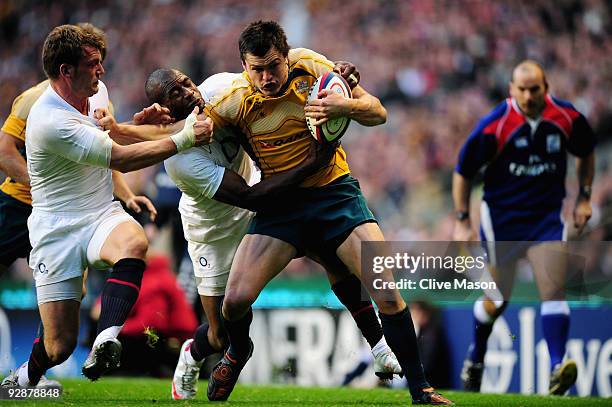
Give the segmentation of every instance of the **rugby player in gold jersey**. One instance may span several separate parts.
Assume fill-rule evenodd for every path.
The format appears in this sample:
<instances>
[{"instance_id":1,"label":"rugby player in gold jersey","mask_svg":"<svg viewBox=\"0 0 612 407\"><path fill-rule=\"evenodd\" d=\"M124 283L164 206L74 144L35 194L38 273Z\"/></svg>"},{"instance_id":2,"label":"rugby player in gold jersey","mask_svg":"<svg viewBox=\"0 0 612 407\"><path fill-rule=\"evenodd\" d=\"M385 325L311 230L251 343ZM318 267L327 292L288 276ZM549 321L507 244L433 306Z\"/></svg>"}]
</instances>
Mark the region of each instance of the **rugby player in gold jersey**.
<instances>
[{"instance_id":1,"label":"rugby player in gold jersey","mask_svg":"<svg viewBox=\"0 0 612 407\"><path fill-rule=\"evenodd\" d=\"M256 214L236 253L227 284L222 314L231 346L211 374L207 396L212 400L226 400L232 391L241 370L254 350L248 333L252 316L251 306L267 283L295 257L311 250L324 258L338 257L356 278L361 278L367 290L378 306L384 334L408 379L413 404L453 405L451 401L434 392L425 378L420 360L413 323L407 307L397 290L374 290L371 273L361 269L361 243L365 241L384 241L384 237L360 190L358 182L350 174L345 152L339 147L327 166L305 180L298 191ZM249 25L240 35L239 46L244 71L241 80L236 80L226 92L211 101L206 110L217 128L229 126L239 127L243 135L242 144L261 170L263 178L278 176L297 166L307 157L310 138L305 121L306 114L321 122L336 117L347 116L363 125L374 126L386 122L386 111L378 99L359 86L353 88L353 99L346 99L330 92L320 92L321 99L305 107L308 90L318 76L333 69L333 63L322 55L307 49L290 49L282 28L274 21L259 21ZM393 281L389 271L377 276L386 281Z\"/></svg>"}]
</instances>

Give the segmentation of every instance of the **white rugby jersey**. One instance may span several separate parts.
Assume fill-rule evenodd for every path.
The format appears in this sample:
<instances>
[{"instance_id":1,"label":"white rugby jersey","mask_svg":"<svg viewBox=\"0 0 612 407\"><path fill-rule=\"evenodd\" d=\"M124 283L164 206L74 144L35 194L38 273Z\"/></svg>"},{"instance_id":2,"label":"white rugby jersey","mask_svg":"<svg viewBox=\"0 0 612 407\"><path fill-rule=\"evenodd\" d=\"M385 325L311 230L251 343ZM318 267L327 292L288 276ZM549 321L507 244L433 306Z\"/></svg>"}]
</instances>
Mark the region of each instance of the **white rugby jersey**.
<instances>
[{"instance_id":1,"label":"white rugby jersey","mask_svg":"<svg viewBox=\"0 0 612 407\"><path fill-rule=\"evenodd\" d=\"M92 114L96 108L108 108L109 100L106 87L100 80L98 93L90 98L88 116L83 115L61 97L49 86L32 107L26 124L26 143L27 165L31 186L33 210L60 212L88 212L98 210L110 204L113 199L112 173L109 168L111 156L112 142L108 135L97 126Z\"/></svg>"},{"instance_id":2,"label":"white rugby jersey","mask_svg":"<svg viewBox=\"0 0 612 407\"><path fill-rule=\"evenodd\" d=\"M214 129L213 141L210 145L195 147L167 159L164 163L167 172L182 192L179 208L183 222L185 238L191 242L208 243L236 235L233 225L237 225L237 220L252 216L250 211L216 201L212 199L220 186L226 167L244 178L249 185L258 182L260 175L252 161L239 145L232 132L225 129ZM207 78L198 88L207 102L225 90L239 74L221 73ZM244 232L237 236L237 243L239 243Z\"/></svg>"}]
</instances>

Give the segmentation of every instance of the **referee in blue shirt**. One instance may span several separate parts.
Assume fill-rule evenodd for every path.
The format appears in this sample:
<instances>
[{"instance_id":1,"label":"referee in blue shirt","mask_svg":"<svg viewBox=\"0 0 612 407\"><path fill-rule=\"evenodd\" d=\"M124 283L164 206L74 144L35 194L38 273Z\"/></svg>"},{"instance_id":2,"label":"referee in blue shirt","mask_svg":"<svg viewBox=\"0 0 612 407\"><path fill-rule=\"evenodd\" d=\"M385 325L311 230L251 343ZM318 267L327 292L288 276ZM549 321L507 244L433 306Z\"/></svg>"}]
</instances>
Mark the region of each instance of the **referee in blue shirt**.
<instances>
[{"instance_id":1,"label":"referee in blue shirt","mask_svg":"<svg viewBox=\"0 0 612 407\"><path fill-rule=\"evenodd\" d=\"M490 271L498 286L498 295L485 294L474 304L474 336L461 375L466 390L480 391L487 341L495 320L504 310L511 292L516 260L524 253L531 264L541 300L542 331L549 350L552 374L549 390L551 394L563 395L574 383L577 376L576 362L569 360L563 363L568 335L570 309L565 299L566 257L553 254L563 252L567 232L561 212L564 198L568 151L575 156L580 189L573 212L573 224L579 235L591 216L592 210L590 199L594 170L594 151L596 137L584 116L568 102L550 96L544 70L536 61L526 60L515 67L509 87L510 96L480 121L464 143L453 176L453 199L456 212L454 239L458 241L473 240L469 211L471 181L480 169L484 167L484 191L480 217L480 235L488 251ZM531 242L521 246L522 252L504 253L496 243L501 241Z\"/></svg>"}]
</instances>

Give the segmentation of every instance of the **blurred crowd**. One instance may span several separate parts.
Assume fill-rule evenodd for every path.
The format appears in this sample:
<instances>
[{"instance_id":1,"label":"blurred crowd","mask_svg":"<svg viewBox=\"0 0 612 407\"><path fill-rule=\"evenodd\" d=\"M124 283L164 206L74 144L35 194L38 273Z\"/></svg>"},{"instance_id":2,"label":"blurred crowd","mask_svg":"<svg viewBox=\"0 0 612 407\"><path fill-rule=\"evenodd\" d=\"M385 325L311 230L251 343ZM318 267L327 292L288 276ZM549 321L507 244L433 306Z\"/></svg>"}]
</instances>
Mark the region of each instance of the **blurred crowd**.
<instances>
[{"instance_id":1,"label":"blurred crowd","mask_svg":"<svg viewBox=\"0 0 612 407\"><path fill-rule=\"evenodd\" d=\"M307 46L334 60L349 60L359 68L364 88L382 99L390 114L386 126L365 129L354 124L343 142L348 153L349 162L389 239L449 240L452 224L450 181L459 148L480 116L506 97L511 70L523 58L534 58L545 66L553 95L570 100L588 117L599 136L598 168L593 196L595 214L591 227L597 240L611 239L612 155L612 36L611 3L604 0L511 0L491 2L484 0L357 0L341 3L330 0L191 0L79 1L3 0L0 6L0 123L7 117L13 97L43 78L40 57L42 43L49 30L58 24L88 21L106 31L109 43L105 79L119 120L128 120L145 105L144 82L149 73L159 67L178 67L199 83L210 74L223 71L241 71L237 42L238 34L249 22L259 19L276 19L286 28L291 46ZM134 188L155 195L151 186L155 171L145 171L132 177ZM575 196L576 183L570 170L569 195Z\"/></svg>"}]
</instances>

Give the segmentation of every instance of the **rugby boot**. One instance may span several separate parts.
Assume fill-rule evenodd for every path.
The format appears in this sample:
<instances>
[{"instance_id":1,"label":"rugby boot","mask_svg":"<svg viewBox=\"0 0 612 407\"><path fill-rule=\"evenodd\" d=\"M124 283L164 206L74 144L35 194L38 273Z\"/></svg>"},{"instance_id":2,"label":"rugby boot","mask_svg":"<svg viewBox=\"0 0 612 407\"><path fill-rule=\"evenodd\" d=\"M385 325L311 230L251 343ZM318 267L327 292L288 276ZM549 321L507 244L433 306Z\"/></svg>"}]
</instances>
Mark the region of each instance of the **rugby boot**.
<instances>
[{"instance_id":1,"label":"rugby boot","mask_svg":"<svg viewBox=\"0 0 612 407\"><path fill-rule=\"evenodd\" d=\"M576 381L577 377L577 366L575 361L571 360L568 360L561 364L557 364L551 375L549 389L549 395L564 395Z\"/></svg>"},{"instance_id":2,"label":"rugby boot","mask_svg":"<svg viewBox=\"0 0 612 407\"><path fill-rule=\"evenodd\" d=\"M227 400L233 389L238 379L240 373L244 366L251 357L254 349L253 343L249 338L250 348L248 355L243 360L238 360L231 356L228 349L225 353L223 357L214 368L210 376L207 393L209 401L223 401Z\"/></svg>"},{"instance_id":3,"label":"rugby boot","mask_svg":"<svg viewBox=\"0 0 612 407\"><path fill-rule=\"evenodd\" d=\"M461 373L461 378L463 385L464 391L475 392L480 392L480 391L484 369L484 363L474 363L469 359L465 359Z\"/></svg>"},{"instance_id":4,"label":"rugby boot","mask_svg":"<svg viewBox=\"0 0 612 407\"><path fill-rule=\"evenodd\" d=\"M440 394L434 391L432 387L423 389L422 393L419 397L412 399L412 405L440 405L453 406L456 404L448 399L444 397Z\"/></svg>"},{"instance_id":5,"label":"rugby boot","mask_svg":"<svg viewBox=\"0 0 612 407\"><path fill-rule=\"evenodd\" d=\"M94 347L89 354L82 368L82 374L86 377L93 381L97 380L103 375L108 372L119 367L122 348L121 343L115 338L109 338Z\"/></svg>"},{"instance_id":6,"label":"rugby boot","mask_svg":"<svg viewBox=\"0 0 612 407\"><path fill-rule=\"evenodd\" d=\"M381 351L377 351L375 347L372 351L374 358L374 371L376 376L383 380L389 380L393 379L393 375L396 374L400 377L403 377L402 369L397 360L395 356L389 347L385 345L385 346Z\"/></svg>"},{"instance_id":7,"label":"rugby boot","mask_svg":"<svg viewBox=\"0 0 612 407\"><path fill-rule=\"evenodd\" d=\"M5 377L0 384L0 387L5 388L19 387L18 376L18 372L22 369L18 368L18 369L14 371L10 371L8 376ZM59 381L49 379L43 375L36 386L30 386L36 388L57 388L61 389L63 387Z\"/></svg>"},{"instance_id":8,"label":"rugby boot","mask_svg":"<svg viewBox=\"0 0 612 407\"><path fill-rule=\"evenodd\" d=\"M199 362L195 361L188 353L194 340L190 339L185 341L181 348L177 365L174 374L172 382L172 397L175 400L190 399L196 398L197 388L197 384L203 360Z\"/></svg>"}]
</instances>

